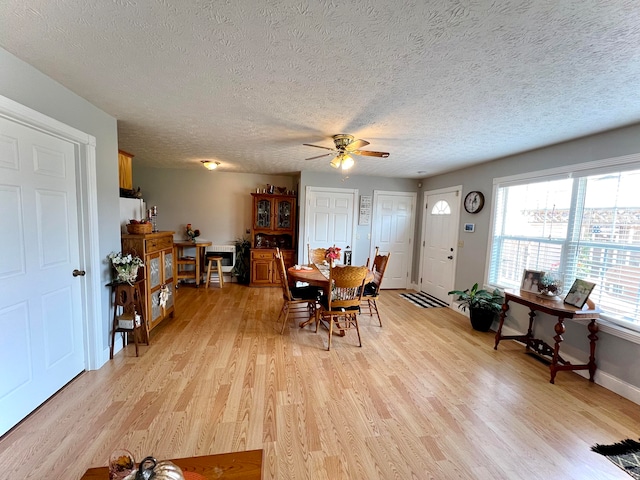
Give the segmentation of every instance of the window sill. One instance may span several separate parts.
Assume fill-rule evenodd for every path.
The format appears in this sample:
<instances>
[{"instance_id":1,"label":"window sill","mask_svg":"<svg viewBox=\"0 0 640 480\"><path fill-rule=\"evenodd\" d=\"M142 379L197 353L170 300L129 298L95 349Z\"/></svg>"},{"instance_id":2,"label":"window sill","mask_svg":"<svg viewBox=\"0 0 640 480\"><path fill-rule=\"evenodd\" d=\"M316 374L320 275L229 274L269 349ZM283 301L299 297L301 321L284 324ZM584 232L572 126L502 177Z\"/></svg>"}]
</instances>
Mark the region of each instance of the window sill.
<instances>
[{"instance_id":1,"label":"window sill","mask_svg":"<svg viewBox=\"0 0 640 480\"><path fill-rule=\"evenodd\" d=\"M608 334L626 340L635 344L640 344L640 332L630 329L613 322L609 321L605 318L598 319L599 332Z\"/></svg>"}]
</instances>

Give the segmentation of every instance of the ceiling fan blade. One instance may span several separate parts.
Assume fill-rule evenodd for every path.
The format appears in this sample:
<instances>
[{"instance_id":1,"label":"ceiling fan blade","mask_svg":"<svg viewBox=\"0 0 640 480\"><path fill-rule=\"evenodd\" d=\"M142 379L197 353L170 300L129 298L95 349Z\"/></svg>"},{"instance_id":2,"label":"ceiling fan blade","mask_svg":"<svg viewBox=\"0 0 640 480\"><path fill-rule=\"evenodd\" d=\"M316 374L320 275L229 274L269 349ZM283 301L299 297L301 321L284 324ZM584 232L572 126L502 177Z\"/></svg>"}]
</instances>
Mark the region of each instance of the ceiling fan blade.
<instances>
[{"instance_id":1,"label":"ceiling fan blade","mask_svg":"<svg viewBox=\"0 0 640 480\"><path fill-rule=\"evenodd\" d=\"M306 144L305 142L304 146L308 146L313 147L320 148L333 151L336 151L336 149L327 147L310 144Z\"/></svg>"},{"instance_id":2,"label":"ceiling fan blade","mask_svg":"<svg viewBox=\"0 0 640 480\"><path fill-rule=\"evenodd\" d=\"M390 156L388 152L367 151L368 150L356 150L349 152L357 155L366 156L370 156L386 158Z\"/></svg>"},{"instance_id":3,"label":"ceiling fan blade","mask_svg":"<svg viewBox=\"0 0 640 480\"><path fill-rule=\"evenodd\" d=\"M371 143L361 139L357 139L346 145L345 150L351 152L365 146L370 144Z\"/></svg>"},{"instance_id":4,"label":"ceiling fan blade","mask_svg":"<svg viewBox=\"0 0 640 480\"><path fill-rule=\"evenodd\" d=\"M326 153L328 154L323 154L321 155L308 158L305 159L307 160L312 160L328 156L333 155L332 153Z\"/></svg>"}]
</instances>

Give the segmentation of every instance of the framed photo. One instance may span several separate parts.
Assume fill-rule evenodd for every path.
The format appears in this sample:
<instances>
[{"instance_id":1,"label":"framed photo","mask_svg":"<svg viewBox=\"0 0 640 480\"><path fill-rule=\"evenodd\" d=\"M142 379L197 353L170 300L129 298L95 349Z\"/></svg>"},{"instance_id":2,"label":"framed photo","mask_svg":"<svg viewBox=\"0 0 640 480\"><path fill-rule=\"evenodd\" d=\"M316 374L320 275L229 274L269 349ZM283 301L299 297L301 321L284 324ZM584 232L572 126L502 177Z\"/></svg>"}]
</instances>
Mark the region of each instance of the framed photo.
<instances>
[{"instance_id":1,"label":"framed photo","mask_svg":"<svg viewBox=\"0 0 640 480\"><path fill-rule=\"evenodd\" d=\"M564 299L564 303L574 306L581 309L587 301L588 298L595 286L595 283L594 283L579 279L576 279L573 284L571 288Z\"/></svg>"},{"instance_id":2,"label":"framed photo","mask_svg":"<svg viewBox=\"0 0 640 480\"><path fill-rule=\"evenodd\" d=\"M473 223L465 223L464 226L464 231L470 233L474 232L475 230L475 224Z\"/></svg>"},{"instance_id":3,"label":"framed photo","mask_svg":"<svg viewBox=\"0 0 640 480\"><path fill-rule=\"evenodd\" d=\"M544 274L544 271L540 271L530 270L525 269L523 275L520 289L523 291L538 293L539 291L538 287L540 280Z\"/></svg>"}]
</instances>

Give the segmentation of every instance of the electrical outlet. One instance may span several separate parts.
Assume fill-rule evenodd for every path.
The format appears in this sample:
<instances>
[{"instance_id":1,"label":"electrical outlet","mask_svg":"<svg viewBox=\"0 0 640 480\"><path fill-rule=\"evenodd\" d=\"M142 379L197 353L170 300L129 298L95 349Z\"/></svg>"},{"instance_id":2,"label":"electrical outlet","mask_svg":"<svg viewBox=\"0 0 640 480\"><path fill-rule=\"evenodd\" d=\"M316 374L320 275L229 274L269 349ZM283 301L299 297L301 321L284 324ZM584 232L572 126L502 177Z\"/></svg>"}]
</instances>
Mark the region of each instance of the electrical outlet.
<instances>
[{"instance_id":1,"label":"electrical outlet","mask_svg":"<svg viewBox=\"0 0 640 480\"><path fill-rule=\"evenodd\" d=\"M371 239L371 235L369 232L367 235L367 239L371 240L369 239Z\"/></svg>"},{"instance_id":2,"label":"electrical outlet","mask_svg":"<svg viewBox=\"0 0 640 480\"><path fill-rule=\"evenodd\" d=\"M459 241L458 242L458 247L463 248L464 246L464 242L465 241L461 240Z\"/></svg>"}]
</instances>

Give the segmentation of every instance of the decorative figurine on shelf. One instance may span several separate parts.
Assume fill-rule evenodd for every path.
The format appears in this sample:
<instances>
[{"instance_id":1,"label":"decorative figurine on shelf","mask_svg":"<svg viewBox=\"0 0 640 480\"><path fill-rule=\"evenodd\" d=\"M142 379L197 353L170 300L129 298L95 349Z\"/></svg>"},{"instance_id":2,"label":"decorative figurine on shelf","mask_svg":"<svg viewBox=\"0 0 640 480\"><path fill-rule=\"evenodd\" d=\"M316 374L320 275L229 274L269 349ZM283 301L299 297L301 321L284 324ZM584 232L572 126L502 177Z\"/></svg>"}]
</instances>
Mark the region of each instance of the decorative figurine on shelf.
<instances>
[{"instance_id":1,"label":"decorative figurine on shelf","mask_svg":"<svg viewBox=\"0 0 640 480\"><path fill-rule=\"evenodd\" d=\"M199 236L201 232L197 229L193 229L191 224L190 223L186 225L185 231L187 239L193 242L194 243L196 242L195 238Z\"/></svg>"},{"instance_id":2,"label":"decorative figurine on shelf","mask_svg":"<svg viewBox=\"0 0 640 480\"><path fill-rule=\"evenodd\" d=\"M141 258L130 254L124 255L120 252L116 253L112 252L108 257L117 274L116 281L121 282L126 282L132 285L136 281L137 277L138 268L144 265Z\"/></svg>"},{"instance_id":3,"label":"decorative figurine on shelf","mask_svg":"<svg viewBox=\"0 0 640 480\"><path fill-rule=\"evenodd\" d=\"M340 258L341 254L341 248L334 245L334 246L327 248L325 253L325 257L329 262L332 266L334 264L335 260Z\"/></svg>"}]
</instances>

